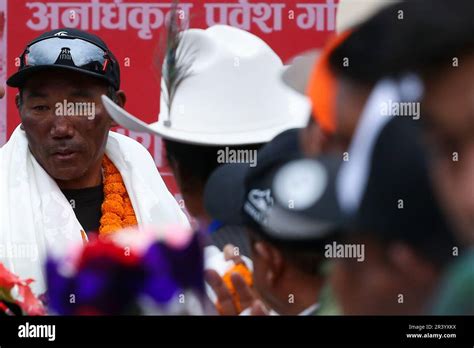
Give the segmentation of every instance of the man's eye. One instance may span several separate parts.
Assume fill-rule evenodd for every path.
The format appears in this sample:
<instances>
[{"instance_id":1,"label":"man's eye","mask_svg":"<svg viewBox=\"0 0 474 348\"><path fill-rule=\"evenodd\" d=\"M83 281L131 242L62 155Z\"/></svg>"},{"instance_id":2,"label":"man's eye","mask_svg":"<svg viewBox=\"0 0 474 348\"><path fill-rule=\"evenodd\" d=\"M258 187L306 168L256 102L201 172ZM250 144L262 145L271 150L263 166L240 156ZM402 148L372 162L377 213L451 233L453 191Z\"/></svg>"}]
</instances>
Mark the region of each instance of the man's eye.
<instances>
[{"instance_id":1,"label":"man's eye","mask_svg":"<svg viewBox=\"0 0 474 348\"><path fill-rule=\"evenodd\" d=\"M49 107L46 105L36 105L38 106L34 106L33 108L35 111L39 111L40 112L49 110Z\"/></svg>"}]
</instances>

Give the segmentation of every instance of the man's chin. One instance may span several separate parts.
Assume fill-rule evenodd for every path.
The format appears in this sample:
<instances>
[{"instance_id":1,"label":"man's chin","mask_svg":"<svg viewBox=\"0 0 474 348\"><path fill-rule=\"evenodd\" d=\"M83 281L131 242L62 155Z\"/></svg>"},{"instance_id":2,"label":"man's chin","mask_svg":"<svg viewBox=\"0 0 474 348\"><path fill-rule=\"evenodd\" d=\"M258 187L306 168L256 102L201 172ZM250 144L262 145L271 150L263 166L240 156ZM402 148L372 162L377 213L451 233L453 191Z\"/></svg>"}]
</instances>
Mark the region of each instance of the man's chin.
<instances>
[{"instance_id":1,"label":"man's chin","mask_svg":"<svg viewBox=\"0 0 474 348\"><path fill-rule=\"evenodd\" d=\"M56 181L66 182L71 181L78 180L82 175L83 170L79 170L81 169L77 167L70 167L66 168L55 168L50 171L48 171L48 174Z\"/></svg>"}]
</instances>

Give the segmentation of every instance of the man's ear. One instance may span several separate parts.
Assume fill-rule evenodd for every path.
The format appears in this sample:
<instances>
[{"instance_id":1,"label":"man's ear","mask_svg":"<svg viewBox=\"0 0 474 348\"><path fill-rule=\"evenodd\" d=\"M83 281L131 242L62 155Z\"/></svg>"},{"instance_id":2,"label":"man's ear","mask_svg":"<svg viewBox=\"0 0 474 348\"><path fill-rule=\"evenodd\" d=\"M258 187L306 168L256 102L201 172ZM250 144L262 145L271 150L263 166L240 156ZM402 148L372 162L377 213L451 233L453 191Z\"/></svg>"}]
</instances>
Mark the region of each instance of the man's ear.
<instances>
[{"instance_id":1,"label":"man's ear","mask_svg":"<svg viewBox=\"0 0 474 348\"><path fill-rule=\"evenodd\" d=\"M397 272L405 277L410 281L420 282L425 280L428 281L436 277L436 269L429 262L419 255L410 247L402 243L395 243L388 247L388 254L390 262Z\"/></svg>"},{"instance_id":2,"label":"man's ear","mask_svg":"<svg viewBox=\"0 0 474 348\"><path fill-rule=\"evenodd\" d=\"M18 110L20 109L21 105L21 100L20 95L18 92L15 97L15 103Z\"/></svg>"},{"instance_id":3,"label":"man's ear","mask_svg":"<svg viewBox=\"0 0 474 348\"><path fill-rule=\"evenodd\" d=\"M283 258L281 254L278 250L268 243L264 241L260 241L255 243L255 247L254 248L260 259L265 262L266 268L265 280L269 285L273 287L278 281L281 276L283 269Z\"/></svg>"},{"instance_id":4,"label":"man's ear","mask_svg":"<svg viewBox=\"0 0 474 348\"><path fill-rule=\"evenodd\" d=\"M125 106L126 100L126 95L124 91L122 90L120 90L116 92L116 104L123 108ZM120 126L115 120L111 119L111 127L116 127Z\"/></svg>"},{"instance_id":5,"label":"man's ear","mask_svg":"<svg viewBox=\"0 0 474 348\"><path fill-rule=\"evenodd\" d=\"M117 102L118 105L123 108L125 106L126 102L126 95L124 91L122 90L120 90L116 92Z\"/></svg>"},{"instance_id":6,"label":"man's ear","mask_svg":"<svg viewBox=\"0 0 474 348\"><path fill-rule=\"evenodd\" d=\"M15 97L15 103L17 108L19 112L20 118L22 118L21 111L20 113L21 103L21 98L19 93L17 93ZM24 130L24 127L22 123L20 125L20 129Z\"/></svg>"}]
</instances>

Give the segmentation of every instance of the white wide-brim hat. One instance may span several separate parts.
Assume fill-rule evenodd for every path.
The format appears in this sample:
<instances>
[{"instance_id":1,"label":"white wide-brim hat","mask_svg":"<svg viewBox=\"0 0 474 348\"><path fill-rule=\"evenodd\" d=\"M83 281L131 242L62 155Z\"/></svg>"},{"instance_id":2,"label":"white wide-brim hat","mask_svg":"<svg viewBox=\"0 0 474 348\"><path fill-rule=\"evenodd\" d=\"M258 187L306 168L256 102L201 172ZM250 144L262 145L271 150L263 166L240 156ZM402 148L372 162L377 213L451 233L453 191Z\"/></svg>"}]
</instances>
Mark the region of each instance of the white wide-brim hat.
<instances>
[{"instance_id":1,"label":"white wide-brim hat","mask_svg":"<svg viewBox=\"0 0 474 348\"><path fill-rule=\"evenodd\" d=\"M119 125L134 131L154 133L167 139L185 143L208 145L241 145L268 142L280 133L288 129L305 127L310 117L310 101L281 82L280 77L285 68L277 54L260 38L246 31L225 25L216 25L205 30L199 29L190 29L182 32L181 51L190 53L187 59L182 53L184 64L189 63L189 76L185 78L176 90L170 110L168 111L166 87L163 78L159 118L158 122L147 124L114 103L107 96L102 96L103 103L109 114Z\"/></svg>"}]
</instances>

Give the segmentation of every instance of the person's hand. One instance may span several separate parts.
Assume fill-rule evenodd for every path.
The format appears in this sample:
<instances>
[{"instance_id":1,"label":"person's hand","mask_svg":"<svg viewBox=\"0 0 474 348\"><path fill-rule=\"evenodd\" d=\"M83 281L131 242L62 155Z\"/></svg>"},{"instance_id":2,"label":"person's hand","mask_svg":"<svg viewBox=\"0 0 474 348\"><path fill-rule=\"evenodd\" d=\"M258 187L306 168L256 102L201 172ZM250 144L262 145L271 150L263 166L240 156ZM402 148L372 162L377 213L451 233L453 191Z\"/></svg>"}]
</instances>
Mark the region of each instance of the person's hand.
<instances>
[{"instance_id":1,"label":"person's hand","mask_svg":"<svg viewBox=\"0 0 474 348\"><path fill-rule=\"evenodd\" d=\"M237 315L244 309L250 308L250 315L266 315L267 310L253 289L248 285L240 274L236 273L231 274L231 280L239 300L239 305L236 307L233 296L221 277L215 270L206 270L205 273L206 280L216 294L217 300L217 309L221 315ZM243 260L239 255L235 253L235 247L229 244L225 246L223 251L225 259L233 261L236 264L245 264Z\"/></svg>"},{"instance_id":2,"label":"person's hand","mask_svg":"<svg viewBox=\"0 0 474 348\"><path fill-rule=\"evenodd\" d=\"M258 298L250 287L245 282L241 275L234 273L231 276L231 280L238 296L240 305L241 308L237 308L236 304L234 303L234 299L229 289L228 289L220 275L214 270L205 270L205 277L206 281L213 290L217 298L217 310L222 315L238 315L241 311L241 310L252 306L253 304Z\"/></svg>"},{"instance_id":3,"label":"person's hand","mask_svg":"<svg viewBox=\"0 0 474 348\"><path fill-rule=\"evenodd\" d=\"M5 95L5 90L3 86L0 86L0 99L4 97L3 96Z\"/></svg>"},{"instance_id":4,"label":"person's hand","mask_svg":"<svg viewBox=\"0 0 474 348\"><path fill-rule=\"evenodd\" d=\"M226 261L233 261L236 265L239 264L245 264L244 260L242 258L239 254L235 252L237 249L234 245L230 244L228 244L224 246L223 251L224 257Z\"/></svg>"}]
</instances>

